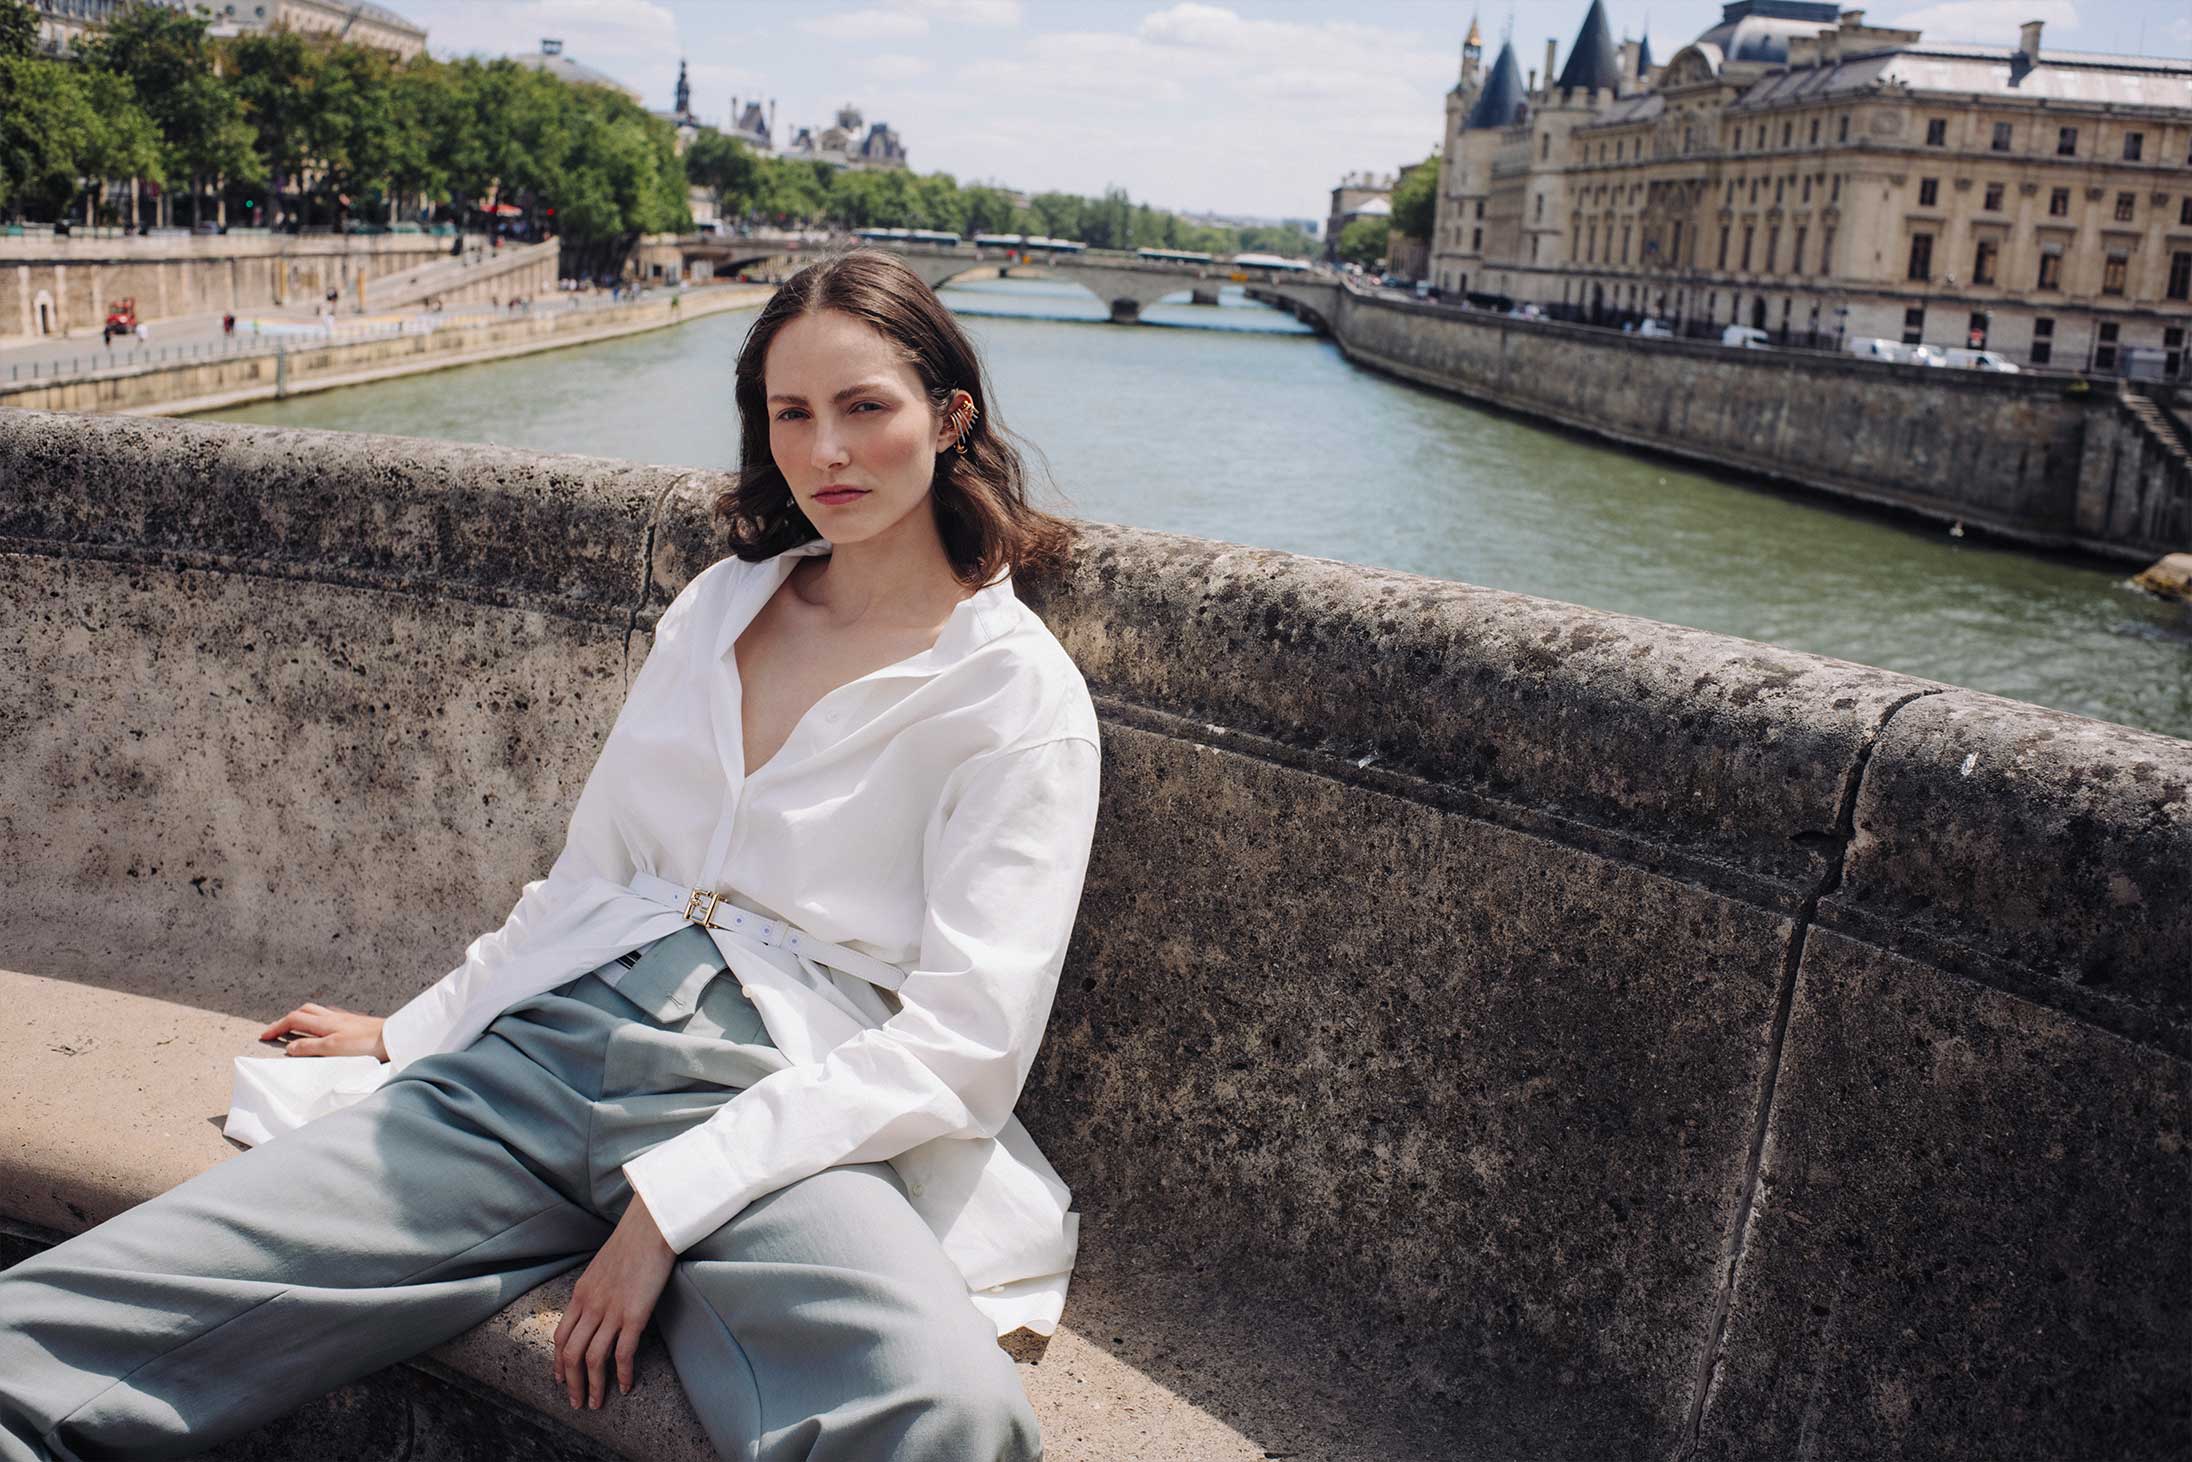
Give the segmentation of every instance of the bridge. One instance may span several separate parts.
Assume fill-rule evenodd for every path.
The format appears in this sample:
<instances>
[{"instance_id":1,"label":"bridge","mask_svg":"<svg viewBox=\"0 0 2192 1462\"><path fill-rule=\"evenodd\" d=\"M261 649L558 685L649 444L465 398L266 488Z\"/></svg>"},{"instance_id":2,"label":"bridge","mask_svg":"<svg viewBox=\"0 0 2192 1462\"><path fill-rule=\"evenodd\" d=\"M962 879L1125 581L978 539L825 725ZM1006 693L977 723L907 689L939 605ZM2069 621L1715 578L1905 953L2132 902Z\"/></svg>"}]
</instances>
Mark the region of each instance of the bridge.
<instances>
[{"instance_id":1,"label":"bridge","mask_svg":"<svg viewBox=\"0 0 2192 1462\"><path fill-rule=\"evenodd\" d=\"M1309 284L1292 271L1240 266L1223 258L1207 263L1150 259L1132 251L1091 249L1034 262L1018 249L964 243L953 246L879 240L871 245L899 254L933 289L969 275L992 272L1057 277L1083 286L1108 308L1113 323L1137 323L1144 308L1183 292L1202 303L1216 303L1218 289L1231 282L1281 295L1306 285L1301 305L1280 304L1321 329L1337 284ZM643 272L654 271L665 277L688 278L698 267L717 275L759 269L790 270L844 243L797 234L699 235L651 237L638 252Z\"/></svg>"}]
</instances>

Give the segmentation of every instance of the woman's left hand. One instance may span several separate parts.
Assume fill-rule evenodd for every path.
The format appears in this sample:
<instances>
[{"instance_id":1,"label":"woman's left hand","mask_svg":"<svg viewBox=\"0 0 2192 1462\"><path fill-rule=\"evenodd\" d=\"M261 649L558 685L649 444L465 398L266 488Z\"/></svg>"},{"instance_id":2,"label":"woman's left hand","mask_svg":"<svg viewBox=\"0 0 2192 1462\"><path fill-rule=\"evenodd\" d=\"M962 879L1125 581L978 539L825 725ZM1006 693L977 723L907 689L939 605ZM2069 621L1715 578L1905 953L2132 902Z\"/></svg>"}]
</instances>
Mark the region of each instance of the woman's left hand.
<instances>
[{"instance_id":1,"label":"woman's left hand","mask_svg":"<svg viewBox=\"0 0 2192 1462\"><path fill-rule=\"evenodd\" d=\"M566 1387L572 1407L601 1408L607 1393L606 1364L613 1353L619 1391L629 1393L632 1386L634 1358L640 1337L678 1258L636 1192L615 1230L584 1271L554 1337L554 1379Z\"/></svg>"}]
</instances>

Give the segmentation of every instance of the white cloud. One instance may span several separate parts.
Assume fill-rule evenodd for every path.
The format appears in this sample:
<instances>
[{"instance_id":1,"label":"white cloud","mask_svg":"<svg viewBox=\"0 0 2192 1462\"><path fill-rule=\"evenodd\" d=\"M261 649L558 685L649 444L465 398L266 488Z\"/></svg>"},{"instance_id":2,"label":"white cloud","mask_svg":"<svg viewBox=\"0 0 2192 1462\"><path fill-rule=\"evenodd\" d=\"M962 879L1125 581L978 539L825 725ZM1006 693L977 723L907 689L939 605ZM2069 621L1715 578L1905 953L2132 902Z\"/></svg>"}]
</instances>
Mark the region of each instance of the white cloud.
<instances>
[{"instance_id":1,"label":"white cloud","mask_svg":"<svg viewBox=\"0 0 2192 1462\"><path fill-rule=\"evenodd\" d=\"M868 58L861 65L862 74L881 82L899 82L911 80L927 74L931 68L927 60L917 56L900 53L885 53Z\"/></svg>"},{"instance_id":2,"label":"white cloud","mask_svg":"<svg viewBox=\"0 0 2192 1462\"><path fill-rule=\"evenodd\" d=\"M1022 16L1021 0L903 0L907 8L944 22L986 27L1013 27L1020 23Z\"/></svg>"},{"instance_id":3,"label":"white cloud","mask_svg":"<svg viewBox=\"0 0 2192 1462\"><path fill-rule=\"evenodd\" d=\"M651 92L652 72L673 63L678 49L678 23L670 8L653 0L471 0L432 13L429 38L431 51L439 56L524 54L536 52L543 37L563 40L565 56Z\"/></svg>"},{"instance_id":4,"label":"white cloud","mask_svg":"<svg viewBox=\"0 0 2192 1462\"><path fill-rule=\"evenodd\" d=\"M1941 0L1937 3L1900 13L1887 25L1925 31L1931 40L1980 42L2014 47L2022 22L2040 20L2057 29L2072 30L2080 24L2075 0Z\"/></svg>"},{"instance_id":5,"label":"white cloud","mask_svg":"<svg viewBox=\"0 0 2192 1462\"><path fill-rule=\"evenodd\" d=\"M867 8L857 10L833 12L807 18L800 22L800 28L809 33L830 40L855 43L903 40L925 35L929 27L928 19L920 13L904 9Z\"/></svg>"}]
</instances>

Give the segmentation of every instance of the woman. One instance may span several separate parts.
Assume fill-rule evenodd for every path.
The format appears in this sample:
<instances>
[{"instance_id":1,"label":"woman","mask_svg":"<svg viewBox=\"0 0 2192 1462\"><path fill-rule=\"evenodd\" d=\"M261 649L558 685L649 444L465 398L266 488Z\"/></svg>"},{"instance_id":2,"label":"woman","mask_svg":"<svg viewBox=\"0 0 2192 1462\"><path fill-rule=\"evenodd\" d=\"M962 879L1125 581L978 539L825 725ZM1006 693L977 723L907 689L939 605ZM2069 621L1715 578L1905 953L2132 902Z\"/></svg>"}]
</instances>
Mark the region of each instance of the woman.
<instances>
[{"instance_id":1,"label":"woman","mask_svg":"<svg viewBox=\"0 0 2192 1462\"><path fill-rule=\"evenodd\" d=\"M557 1272L586 1264L554 1339L553 1377L575 1407L630 1389L637 1336L652 1317L717 1451L738 1458L1029 1458L1041 1452L1035 1421L998 1335L1054 1327L1076 1245L1067 1192L1011 1113L1046 1021L1087 864L1098 782L1097 723L1085 684L1061 646L1011 591L1010 570L1060 560L1072 529L1025 503L1020 462L996 429L973 348L931 291L891 255L861 250L801 272L762 310L737 363L742 473L720 502L734 554L697 574L666 608L550 870L459 966L386 1019L307 1003L266 1028L297 1060L240 1059L231 1127L260 1145L0 1275L0 1460L200 1448L466 1329ZM311 1079L343 1058L375 1073L357 1090ZM309 1121L278 1116L315 1085L338 1091Z\"/></svg>"}]
</instances>

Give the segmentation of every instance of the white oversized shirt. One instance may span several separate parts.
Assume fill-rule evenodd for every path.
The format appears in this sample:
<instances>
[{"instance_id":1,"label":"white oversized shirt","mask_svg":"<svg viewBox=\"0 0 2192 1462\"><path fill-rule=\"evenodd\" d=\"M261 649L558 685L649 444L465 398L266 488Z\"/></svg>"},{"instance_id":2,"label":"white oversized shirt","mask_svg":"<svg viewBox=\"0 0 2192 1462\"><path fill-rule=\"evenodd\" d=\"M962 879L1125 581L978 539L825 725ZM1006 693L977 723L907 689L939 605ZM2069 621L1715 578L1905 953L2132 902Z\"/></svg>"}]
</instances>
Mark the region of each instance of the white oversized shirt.
<instances>
[{"instance_id":1,"label":"white oversized shirt","mask_svg":"<svg viewBox=\"0 0 2192 1462\"><path fill-rule=\"evenodd\" d=\"M754 564L728 557L697 574L671 602L572 814L566 845L544 878L527 884L504 925L470 944L464 962L386 1019L387 1064L367 1058L239 1059L229 1132L255 1142L358 1098L416 1058L467 1046L502 1011L684 925L684 913L627 886L640 874L711 892L907 972L895 995L851 974L719 928L710 932L787 1063L740 1090L708 1118L627 1162L622 1170L674 1249L682 1251L763 1195L831 1166L888 1159L998 1331L1055 1329L1077 1245L1069 1192L1012 1112L1046 1025L1085 876L1098 804L1098 720L1078 667L1003 577L958 603L934 646L824 694L756 774L745 772L735 641L803 556L830 551L820 539Z\"/></svg>"}]
</instances>

